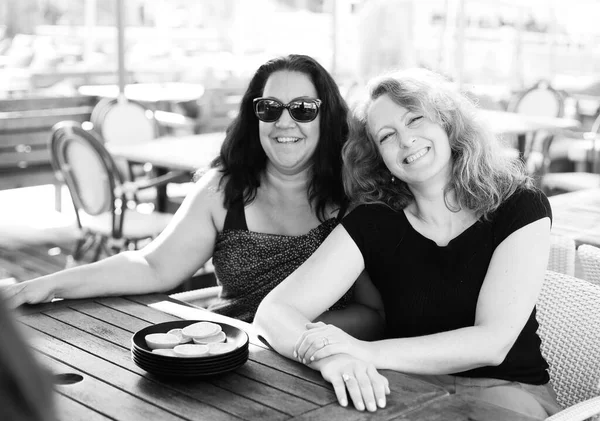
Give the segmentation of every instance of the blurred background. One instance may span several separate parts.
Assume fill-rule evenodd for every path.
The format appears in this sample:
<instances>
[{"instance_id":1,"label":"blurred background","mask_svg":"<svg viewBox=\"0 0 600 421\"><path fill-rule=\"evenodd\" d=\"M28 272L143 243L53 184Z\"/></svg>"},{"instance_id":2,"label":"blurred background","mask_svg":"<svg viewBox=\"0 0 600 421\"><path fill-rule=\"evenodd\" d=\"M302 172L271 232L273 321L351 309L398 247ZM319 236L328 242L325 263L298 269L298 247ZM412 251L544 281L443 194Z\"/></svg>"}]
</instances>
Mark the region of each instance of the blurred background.
<instances>
[{"instance_id":1,"label":"blurred background","mask_svg":"<svg viewBox=\"0 0 600 421\"><path fill-rule=\"evenodd\" d=\"M0 256L0 276L24 280L62 268L80 232L76 229L70 195L52 168L48 143L55 123L65 120L90 122L114 155L120 139L140 141L137 150L148 151L152 141L166 137L182 137L198 147L223 138L223 132L237 113L240 99L255 69L270 58L298 52L315 57L333 74L350 106L366 79L387 69L423 66L446 75L496 121L497 133L511 144L516 144L528 169L548 194L600 187L600 0L129 0L0 0L0 204ZM561 220L582 222L581 232L600 246L600 200L595 200L592 212L556 210L555 232ZM172 183L155 194L166 199L165 207L152 198L145 203L174 212L185 194L186 183ZM175 162L201 154L192 148L178 151L167 145L166 151L184 155ZM156 172L157 163L147 159L142 176ZM129 106L113 99L121 92L129 99ZM563 173L577 176L562 184ZM209 148L208 156L218 149L218 142ZM533 120L527 116L542 116L550 120ZM44 246L30 250L29 245L40 243ZM577 232L569 225L565 233ZM566 204L577 202L567 197Z\"/></svg>"},{"instance_id":2,"label":"blurred background","mask_svg":"<svg viewBox=\"0 0 600 421\"><path fill-rule=\"evenodd\" d=\"M448 75L463 88L493 102L507 102L511 95L543 79L557 90L600 93L600 2L593 0L207 0L193 2L185 0L126 0L123 7L125 32L124 48L127 83L178 82L200 83L207 89L224 86L242 88L258 65L273 56L295 52L312 55L331 71L347 94L368 77L390 67L424 66ZM118 60L117 23L118 1L111 0L3 0L0 5L0 97L10 98L44 94L74 94L81 85L116 83ZM597 113L599 103L579 104L589 114Z\"/></svg>"}]
</instances>

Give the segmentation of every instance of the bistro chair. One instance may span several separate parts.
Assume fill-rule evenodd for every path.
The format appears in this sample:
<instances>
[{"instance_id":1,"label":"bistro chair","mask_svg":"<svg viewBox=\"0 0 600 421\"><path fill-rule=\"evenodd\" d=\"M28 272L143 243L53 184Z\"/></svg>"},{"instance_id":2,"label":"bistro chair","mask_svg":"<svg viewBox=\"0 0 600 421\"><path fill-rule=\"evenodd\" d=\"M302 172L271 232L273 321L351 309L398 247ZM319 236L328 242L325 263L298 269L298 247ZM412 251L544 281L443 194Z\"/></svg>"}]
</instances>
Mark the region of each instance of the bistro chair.
<instances>
[{"instance_id":1,"label":"bistro chair","mask_svg":"<svg viewBox=\"0 0 600 421\"><path fill-rule=\"evenodd\" d=\"M519 93L512 98L507 107L507 111L529 116L548 117L562 117L564 113L564 99L562 94L551 86L547 81L541 80L531 87L524 91ZM540 187L543 180L550 167L550 148L555 136L554 133L541 130L527 136L525 147L523 154L524 161L529 174L533 176L537 186Z\"/></svg>"},{"instance_id":2,"label":"bistro chair","mask_svg":"<svg viewBox=\"0 0 600 421\"><path fill-rule=\"evenodd\" d=\"M571 238L561 235L551 234L551 244L547 269L556 272L565 274L570 276L574 276L575 270L576 248L575 241Z\"/></svg>"},{"instance_id":3,"label":"bistro chair","mask_svg":"<svg viewBox=\"0 0 600 421\"><path fill-rule=\"evenodd\" d=\"M558 402L565 410L547 420L583 420L595 414L600 414L600 305L600 287L584 280L550 271L546 271L545 278L537 305L537 319L539 323L538 333L541 339L541 350L550 367L549 371L552 384L557 394Z\"/></svg>"},{"instance_id":4,"label":"bistro chair","mask_svg":"<svg viewBox=\"0 0 600 421\"><path fill-rule=\"evenodd\" d=\"M173 215L157 212L141 213L135 207L129 208L127 205L133 195L139 191L160 185L170 181L176 175L168 174L160 178L127 183L97 134L74 121L62 121L53 127L50 143L51 161L58 179L67 185L74 206L77 224L82 234L77 241L73 257L75 261L80 260L89 250L94 249L93 261L98 260L102 252L109 255L128 249L136 249L141 241L153 238L163 230L171 219Z\"/></svg>"},{"instance_id":5,"label":"bistro chair","mask_svg":"<svg viewBox=\"0 0 600 421\"><path fill-rule=\"evenodd\" d=\"M542 80L531 87L515 96L510 101L507 108L508 111L531 116L562 117L564 112L564 102L563 95L551 86L549 82Z\"/></svg>"},{"instance_id":6,"label":"bistro chair","mask_svg":"<svg viewBox=\"0 0 600 421\"><path fill-rule=\"evenodd\" d=\"M583 139L568 139L572 146L568 153L571 158L579 151L585 150L585 160L592 172L565 172L549 173L545 175L542 184L543 189L550 194L569 192L600 187L600 163L598 159L600 152L600 118L600 114L594 122L589 132L583 133Z\"/></svg>"},{"instance_id":7,"label":"bistro chair","mask_svg":"<svg viewBox=\"0 0 600 421\"><path fill-rule=\"evenodd\" d=\"M92 111L90 121L104 142L116 144L131 144L149 142L176 129L183 128L189 132L193 132L195 121L180 114L163 111L152 111L140 102L124 98L104 98L98 102ZM152 164L133 164L124 160L116 159L117 166L127 180L154 177L154 173L164 174L164 171L153 171ZM167 188L167 196L173 198L175 203L180 204L191 187L186 183L190 178L187 172L181 171L181 178L173 180L174 184L183 184L177 188ZM147 191L135 199L141 202L153 202L156 198L155 192Z\"/></svg>"},{"instance_id":8,"label":"bistro chair","mask_svg":"<svg viewBox=\"0 0 600 421\"><path fill-rule=\"evenodd\" d=\"M582 267L584 278L590 282L600 286L600 248L586 244L581 244L577 250L577 254ZM600 303L596 304L600 306ZM597 329L600 329L599 325Z\"/></svg>"}]
</instances>

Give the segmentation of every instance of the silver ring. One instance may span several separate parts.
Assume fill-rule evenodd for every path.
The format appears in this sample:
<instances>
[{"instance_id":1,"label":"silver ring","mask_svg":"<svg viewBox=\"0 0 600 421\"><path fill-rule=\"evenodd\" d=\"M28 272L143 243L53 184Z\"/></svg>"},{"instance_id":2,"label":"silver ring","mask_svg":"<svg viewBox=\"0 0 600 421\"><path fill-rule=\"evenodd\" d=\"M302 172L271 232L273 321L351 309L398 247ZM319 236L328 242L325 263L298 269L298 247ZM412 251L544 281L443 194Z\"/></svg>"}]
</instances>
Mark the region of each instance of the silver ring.
<instances>
[{"instance_id":1,"label":"silver ring","mask_svg":"<svg viewBox=\"0 0 600 421\"><path fill-rule=\"evenodd\" d=\"M327 347L325 346L329 345L329 342L327 337L322 337L323 345L322 343L322 348Z\"/></svg>"},{"instance_id":2,"label":"silver ring","mask_svg":"<svg viewBox=\"0 0 600 421\"><path fill-rule=\"evenodd\" d=\"M347 382L351 380L352 376L351 376L348 374L344 373L342 376L342 377L345 383L346 382Z\"/></svg>"}]
</instances>

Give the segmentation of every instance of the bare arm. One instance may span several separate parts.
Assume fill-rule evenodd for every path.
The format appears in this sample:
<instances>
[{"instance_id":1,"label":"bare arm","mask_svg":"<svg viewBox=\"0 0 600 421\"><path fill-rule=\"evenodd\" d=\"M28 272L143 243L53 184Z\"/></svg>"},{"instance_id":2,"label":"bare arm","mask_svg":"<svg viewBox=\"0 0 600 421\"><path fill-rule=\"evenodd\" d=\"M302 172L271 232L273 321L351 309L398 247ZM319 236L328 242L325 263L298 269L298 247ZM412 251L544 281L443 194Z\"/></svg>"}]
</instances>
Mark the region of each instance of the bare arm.
<instances>
[{"instance_id":1,"label":"bare arm","mask_svg":"<svg viewBox=\"0 0 600 421\"><path fill-rule=\"evenodd\" d=\"M494 252L483 284L478 299L474 326L419 337L383 340L375 344L351 339L339 340L340 334L331 327L314 329L304 333L297 346L300 359L308 362L312 356L316 360L338 353L348 353L372 363L378 368L421 374L445 374L463 371L483 366L499 365L505 358L527 321L537 300L543 280L549 252L549 219L545 218L519 229L504 240ZM335 336L338 340L333 345L324 347L319 342L319 338Z\"/></svg>"},{"instance_id":2,"label":"bare arm","mask_svg":"<svg viewBox=\"0 0 600 421\"><path fill-rule=\"evenodd\" d=\"M498 365L502 362L513 345L528 319L537 300L543 281L548 258L550 225L549 218L544 218L528 225L514 232L499 245L493 255L478 299L474 326L415 338L393 339L378 342L376 347L368 343L364 343L368 360L373 362L377 368L385 368L409 373L430 374L443 374L459 372L483 366Z\"/></svg>"},{"instance_id":3,"label":"bare arm","mask_svg":"<svg viewBox=\"0 0 600 421\"><path fill-rule=\"evenodd\" d=\"M351 238L343 227L339 224L307 261L267 295L260 305L254 320L254 324L276 350L287 357L292 358L294 343L306 329L305 325L310 321L315 319L338 300L351 286L364 269L364 265L362 255Z\"/></svg>"},{"instance_id":4,"label":"bare arm","mask_svg":"<svg viewBox=\"0 0 600 421\"><path fill-rule=\"evenodd\" d=\"M222 205L220 193L216 189L218 178L216 171L211 171L195 184L194 189L187 197L169 225L155 240L142 250L125 252L98 262L62 271L43 277L9 286L2 291L11 301L11 306L17 306L23 303L35 303L49 301L56 297L65 298L81 298L110 295L139 294L170 290L192 275L211 257L217 232L213 216Z\"/></svg>"}]
</instances>

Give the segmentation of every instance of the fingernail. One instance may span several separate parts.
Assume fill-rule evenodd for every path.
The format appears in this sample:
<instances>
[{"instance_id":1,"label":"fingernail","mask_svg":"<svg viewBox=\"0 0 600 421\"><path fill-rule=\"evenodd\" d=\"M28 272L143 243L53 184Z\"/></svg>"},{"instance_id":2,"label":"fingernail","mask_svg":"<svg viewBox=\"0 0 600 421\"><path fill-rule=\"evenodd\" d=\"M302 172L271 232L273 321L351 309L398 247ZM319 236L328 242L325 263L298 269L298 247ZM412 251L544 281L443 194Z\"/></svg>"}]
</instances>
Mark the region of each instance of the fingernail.
<instances>
[{"instance_id":1,"label":"fingernail","mask_svg":"<svg viewBox=\"0 0 600 421\"><path fill-rule=\"evenodd\" d=\"M298 356L297 352L295 351L294 350L293 355L296 359Z\"/></svg>"},{"instance_id":2,"label":"fingernail","mask_svg":"<svg viewBox=\"0 0 600 421\"><path fill-rule=\"evenodd\" d=\"M364 408L365 410L364 404L360 403L357 405L357 409L360 411L364 411Z\"/></svg>"},{"instance_id":3,"label":"fingernail","mask_svg":"<svg viewBox=\"0 0 600 421\"><path fill-rule=\"evenodd\" d=\"M345 400L341 400L340 404L342 405L340 406L346 407L347 405L347 401Z\"/></svg>"},{"instance_id":4,"label":"fingernail","mask_svg":"<svg viewBox=\"0 0 600 421\"><path fill-rule=\"evenodd\" d=\"M306 363L306 362L304 358L302 360L303 365L304 364Z\"/></svg>"},{"instance_id":5,"label":"fingernail","mask_svg":"<svg viewBox=\"0 0 600 421\"><path fill-rule=\"evenodd\" d=\"M385 408L386 404L385 400L383 399L379 399L378 402L380 408Z\"/></svg>"},{"instance_id":6,"label":"fingernail","mask_svg":"<svg viewBox=\"0 0 600 421\"><path fill-rule=\"evenodd\" d=\"M313 361L314 361L314 356L311 356L310 360Z\"/></svg>"},{"instance_id":7,"label":"fingernail","mask_svg":"<svg viewBox=\"0 0 600 421\"><path fill-rule=\"evenodd\" d=\"M368 402L367 405L368 410L372 412L376 411L377 408L374 402Z\"/></svg>"}]
</instances>

